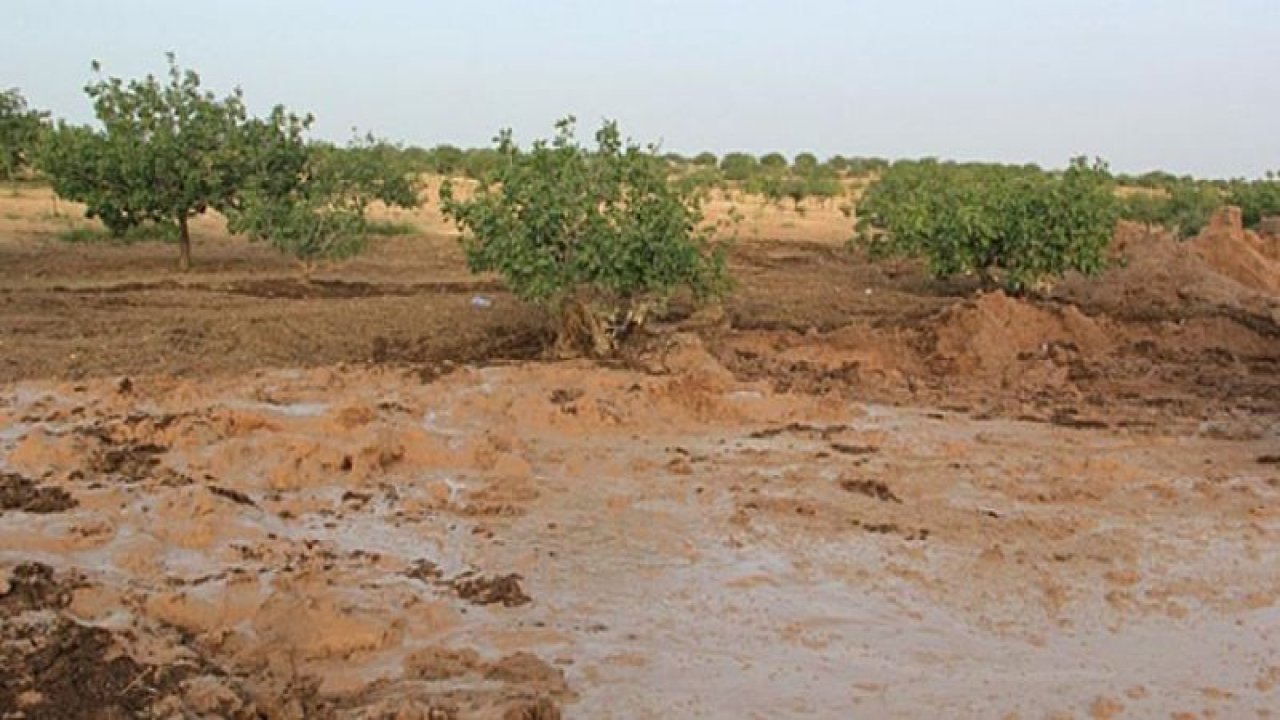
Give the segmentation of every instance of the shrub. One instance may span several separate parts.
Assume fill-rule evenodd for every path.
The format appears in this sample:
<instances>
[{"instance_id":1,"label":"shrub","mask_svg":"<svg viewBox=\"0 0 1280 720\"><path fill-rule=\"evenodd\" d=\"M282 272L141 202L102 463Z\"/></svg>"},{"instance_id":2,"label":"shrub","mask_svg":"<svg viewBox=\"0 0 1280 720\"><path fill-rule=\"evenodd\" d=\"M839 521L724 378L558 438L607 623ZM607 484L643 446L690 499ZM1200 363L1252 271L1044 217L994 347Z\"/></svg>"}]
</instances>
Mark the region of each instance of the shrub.
<instances>
[{"instance_id":1,"label":"shrub","mask_svg":"<svg viewBox=\"0 0 1280 720\"><path fill-rule=\"evenodd\" d=\"M1241 208L1243 222L1246 228L1256 229L1264 218L1280 215L1280 174L1269 171L1263 179L1250 182L1242 181L1234 181L1229 185L1228 194L1229 201Z\"/></svg>"},{"instance_id":2,"label":"shrub","mask_svg":"<svg viewBox=\"0 0 1280 720\"><path fill-rule=\"evenodd\" d=\"M1019 293L1074 269L1091 275L1104 267L1104 252L1113 234L1116 212L1113 183L1104 163L1077 158L1061 173L1045 173L1029 168L983 165L957 165L928 161L895 163L867 192L858 208L858 238L875 256L896 255L923 257L935 277L978 272L989 285L1001 278L1006 289Z\"/></svg>"},{"instance_id":3,"label":"shrub","mask_svg":"<svg viewBox=\"0 0 1280 720\"><path fill-rule=\"evenodd\" d=\"M0 172L6 181L13 181L21 171L28 167L38 146L40 135L48 120L48 113L30 109L24 96L16 88L0 92Z\"/></svg>"},{"instance_id":4,"label":"shrub","mask_svg":"<svg viewBox=\"0 0 1280 720\"><path fill-rule=\"evenodd\" d=\"M516 296L550 309L557 321L560 343L602 355L615 351L624 335L645 323L646 319L679 289L687 288L700 298L712 297L727 288L722 252L713 247L705 230L698 198L669 180L666 165L653 149L623 141L616 123L606 122L596 134L594 148L583 147L575 138L573 117L558 122L554 139L536 141L528 152L518 148L508 130L500 133L496 146L504 161L481 182L471 199L459 199L449 181L439 190L443 212L465 232L461 240L470 268L476 272L497 271Z\"/></svg>"},{"instance_id":5,"label":"shrub","mask_svg":"<svg viewBox=\"0 0 1280 720\"><path fill-rule=\"evenodd\" d=\"M479 179L491 172L502 159L498 152L490 148L481 148L464 151L460 170L463 176L473 179Z\"/></svg>"},{"instance_id":6,"label":"shrub","mask_svg":"<svg viewBox=\"0 0 1280 720\"><path fill-rule=\"evenodd\" d=\"M465 153L462 149L448 144L441 144L429 151L430 161L430 169L439 174L446 175L452 175L458 172L463 168Z\"/></svg>"},{"instance_id":7,"label":"shrub","mask_svg":"<svg viewBox=\"0 0 1280 720\"><path fill-rule=\"evenodd\" d=\"M754 156L744 153L735 152L726 154L720 162L720 168L726 180L741 183L750 180L756 173L760 164Z\"/></svg>"},{"instance_id":8,"label":"shrub","mask_svg":"<svg viewBox=\"0 0 1280 720\"><path fill-rule=\"evenodd\" d=\"M397 207L416 207L419 202L416 181L401 150L371 137L355 140L345 147L306 144L301 137L303 126L268 123L256 126L260 136L251 155L256 172L249 174L240 193L228 209L228 229L267 243L299 259L308 274L319 260L345 258L359 253L366 247L369 236L401 230L394 226L371 226L366 219L367 208L375 201Z\"/></svg>"},{"instance_id":9,"label":"shrub","mask_svg":"<svg viewBox=\"0 0 1280 720\"><path fill-rule=\"evenodd\" d=\"M763 155L760 159L760 166L769 170L786 170L789 164L785 156L780 153L774 152Z\"/></svg>"},{"instance_id":10,"label":"shrub","mask_svg":"<svg viewBox=\"0 0 1280 720\"><path fill-rule=\"evenodd\" d=\"M689 194L704 192L723 184L724 176L716 167L695 165L693 169L676 176L675 182L682 192Z\"/></svg>"},{"instance_id":11,"label":"shrub","mask_svg":"<svg viewBox=\"0 0 1280 720\"><path fill-rule=\"evenodd\" d=\"M797 173L803 175L808 175L817 171L819 164L817 157L813 153L803 152L796 155L792 163L792 170Z\"/></svg>"},{"instance_id":12,"label":"shrub","mask_svg":"<svg viewBox=\"0 0 1280 720\"><path fill-rule=\"evenodd\" d=\"M1122 218L1151 226L1156 225L1162 226L1184 239L1196 235L1209 221L1214 213L1223 203L1223 194L1211 184L1197 181L1174 179L1165 186L1146 192L1133 192L1119 202L1119 213Z\"/></svg>"}]
</instances>

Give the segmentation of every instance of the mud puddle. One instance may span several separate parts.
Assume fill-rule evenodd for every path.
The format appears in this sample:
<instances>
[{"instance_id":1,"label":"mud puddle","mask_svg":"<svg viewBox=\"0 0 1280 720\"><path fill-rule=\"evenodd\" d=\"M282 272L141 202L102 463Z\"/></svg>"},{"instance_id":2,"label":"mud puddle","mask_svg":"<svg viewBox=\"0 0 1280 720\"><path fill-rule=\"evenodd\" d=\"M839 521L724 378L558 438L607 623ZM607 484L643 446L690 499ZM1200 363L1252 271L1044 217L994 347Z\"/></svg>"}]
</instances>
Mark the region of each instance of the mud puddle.
<instances>
[{"instance_id":1,"label":"mud puddle","mask_svg":"<svg viewBox=\"0 0 1280 720\"><path fill-rule=\"evenodd\" d=\"M216 708L226 716L345 717L740 717L1016 716L1200 713L1249 717L1279 702L1280 476L1256 458L1274 453L1274 436L1243 441L1003 420L854 403L840 397L780 394L764 383L740 383L690 340L667 358L668 374L642 374L572 363L463 369L428 384L401 372L323 369L195 384L163 379L135 379L128 394L107 380L74 387L26 384L0 391L0 473L12 474L19 495L58 491L75 503L44 515L16 506L0 515L0 565L7 577L33 562L76 582L57 607L27 608L4 622L100 629L93 646L128 658L128 671L185 667L185 672L151 672L129 688L130 713ZM23 687L3 711L56 702L59 685ZM126 474L103 466L100 459L132 446L155 449ZM35 662L8 652L9 664Z\"/></svg>"}]
</instances>

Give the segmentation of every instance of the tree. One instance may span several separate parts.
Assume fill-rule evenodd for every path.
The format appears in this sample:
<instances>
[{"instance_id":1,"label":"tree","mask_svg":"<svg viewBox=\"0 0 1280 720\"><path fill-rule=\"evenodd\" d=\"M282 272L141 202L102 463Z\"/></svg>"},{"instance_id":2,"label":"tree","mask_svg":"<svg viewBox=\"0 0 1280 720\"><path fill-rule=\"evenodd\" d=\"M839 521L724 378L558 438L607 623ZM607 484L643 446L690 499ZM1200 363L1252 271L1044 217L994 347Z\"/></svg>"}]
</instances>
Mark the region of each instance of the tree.
<instances>
[{"instance_id":1,"label":"tree","mask_svg":"<svg viewBox=\"0 0 1280 720\"><path fill-rule=\"evenodd\" d=\"M476 179L480 178L491 172L496 165L501 161L501 157L493 148L479 148L465 151L461 165L461 173L469 178Z\"/></svg>"},{"instance_id":2,"label":"tree","mask_svg":"<svg viewBox=\"0 0 1280 720\"><path fill-rule=\"evenodd\" d=\"M49 134L40 162L58 195L87 204L86 215L99 218L117 236L146 221L174 226L180 249L179 269L191 268L190 218L230 203L244 175L239 132L248 115L239 89L222 99L201 89L200 77L193 71L180 68L170 53L167 83L151 75L126 83L118 78L99 78L85 87L102 127L97 130L60 124Z\"/></svg>"},{"instance_id":3,"label":"tree","mask_svg":"<svg viewBox=\"0 0 1280 720\"><path fill-rule=\"evenodd\" d=\"M1132 191L1119 201L1120 217L1149 226L1161 225L1183 239L1194 236L1207 225L1213 214L1224 202L1223 193L1209 183L1188 179L1168 177L1161 180L1168 183L1162 187L1148 189L1144 186Z\"/></svg>"},{"instance_id":4,"label":"tree","mask_svg":"<svg viewBox=\"0 0 1280 720\"><path fill-rule=\"evenodd\" d=\"M702 152L694 157L693 164L702 167L708 167L713 168L717 166L718 160L717 156L711 152Z\"/></svg>"},{"instance_id":5,"label":"tree","mask_svg":"<svg viewBox=\"0 0 1280 720\"><path fill-rule=\"evenodd\" d=\"M792 170L797 173L804 175L810 174L816 171L819 165L818 158L813 153L803 152L796 155L792 163Z\"/></svg>"},{"instance_id":6,"label":"tree","mask_svg":"<svg viewBox=\"0 0 1280 720\"><path fill-rule=\"evenodd\" d=\"M435 147L431 152L433 170L437 173L443 175L451 175L461 170L465 157L464 151L454 145L442 144Z\"/></svg>"},{"instance_id":7,"label":"tree","mask_svg":"<svg viewBox=\"0 0 1280 720\"><path fill-rule=\"evenodd\" d=\"M850 163L849 159L841 155L837 154L829 158L826 162L826 167L837 174L847 172L850 168Z\"/></svg>"},{"instance_id":8,"label":"tree","mask_svg":"<svg viewBox=\"0 0 1280 720\"><path fill-rule=\"evenodd\" d=\"M1280 215L1280 174L1269 170L1263 179L1249 182L1241 180L1230 183L1228 191L1229 201L1241 208L1244 227L1256 229L1264 218Z\"/></svg>"},{"instance_id":9,"label":"tree","mask_svg":"<svg viewBox=\"0 0 1280 720\"><path fill-rule=\"evenodd\" d=\"M896 255L923 257L935 276L977 272L991 285L1000 274L1007 290L1022 292L1073 269L1092 275L1104 267L1104 252L1113 235L1116 212L1114 184L1103 162L1076 158L1064 172L1048 173L1028 168L987 165L961 165L931 161L896 163L868 190L859 207L858 238L875 256Z\"/></svg>"},{"instance_id":10,"label":"tree","mask_svg":"<svg viewBox=\"0 0 1280 720\"><path fill-rule=\"evenodd\" d=\"M246 234L251 240L264 241L300 260L308 277L318 260L348 258L362 251L368 243L367 208L376 201L392 206L409 208L419 205L417 181L406 155L399 148L367 136L342 147L306 143L303 136L308 123L279 109L269 120L249 122L245 130L251 168L239 193L227 209L229 231Z\"/></svg>"},{"instance_id":11,"label":"tree","mask_svg":"<svg viewBox=\"0 0 1280 720\"><path fill-rule=\"evenodd\" d=\"M789 164L785 156L780 153L774 152L765 155L760 158L760 163L761 167L771 170L785 170Z\"/></svg>"},{"instance_id":12,"label":"tree","mask_svg":"<svg viewBox=\"0 0 1280 720\"><path fill-rule=\"evenodd\" d=\"M6 181L13 181L24 168L29 167L39 142L40 135L48 120L48 113L30 109L25 98L18 89L13 88L0 93L0 169Z\"/></svg>"},{"instance_id":13,"label":"tree","mask_svg":"<svg viewBox=\"0 0 1280 720\"><path fill-rule=\"evenodd\" d=\"M496 147L505 160L483 179L471 199L459 199L449 181L439 190L443 213L464 231L461 241L470 268L476 272L497 271L516 296L549 309L556 319L561 346L587 349L600 356L614 351L623 337L639 326L675 292L684 287L703 299L726 289L723 255L710 243L697 197L669 180L666 164L653 147L644 148L622 139L616 122L606 122L596 134L592 149L577 142L573 117L558 122L554 139L536 141L528 151L519 149L508 130L499 134Z\"/></svg>"},{"instance_id":14,"label":"tree","mask_svg":"<svg viewBox=\"0 0 1280 720\"><path fill-rule=\"evenodd\" d=\"M733 182L744 182L750 179L758 169L759 163L755 157L747 153L733 152L725 155L720 162L720 168L724 174L726 180Z\"/></svg>"}]
</instances>

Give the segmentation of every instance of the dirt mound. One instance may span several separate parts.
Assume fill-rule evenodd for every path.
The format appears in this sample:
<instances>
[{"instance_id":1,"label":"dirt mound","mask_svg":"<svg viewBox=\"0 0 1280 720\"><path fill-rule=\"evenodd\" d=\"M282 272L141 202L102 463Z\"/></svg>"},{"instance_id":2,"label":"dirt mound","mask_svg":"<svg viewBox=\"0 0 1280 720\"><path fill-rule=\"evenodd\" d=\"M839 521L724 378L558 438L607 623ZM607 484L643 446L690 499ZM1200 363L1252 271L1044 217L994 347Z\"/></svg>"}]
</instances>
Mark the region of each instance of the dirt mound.
<instances>
[{"instance_id":1,"label":"dirt mound","mask_svg":"<svg viewBox=\"0 0 1280 720\"><path fill-rule=\"evenodd\" d=\"M1101 312L1123 320L1177 320L1206 315L1226 315L1280 331L1280 266L1268 258L1268 242L1234 229L1239 222L1225 214L1200 237L1183 243L1170 234L1132 223L1120 223L1111 248L1111 267L1099 277L1068 276L1053 292L1055 298L1077 304L1090 314Z\"/></svg>"},{"instance_id":2,"label":"dirt mound","mask_svg":"<svg viewBox=\"0 0 1280 720\"><path fill-rule=\"evenodd\" d=\"M1258 230L1259 235L1272 242L1266 244L1267 247L1274 251L1280 251L1280 243L1276 242L1280 237L1280 216L1268 216L1261 220ZM1270 254L1273 259L1280 260L1280 253Z\"/></svg>"},{"instance_id":3,"label":"dirt mound","mask_svg":"<svg viewBox=\"0 0 1280 720\"><path fill-rule=\"evenodd\" d=\"M1195 238L1189 242L1190 249L1202 258L1214 271L1232 279L1249 288L1274 295L1280 294L1280 263L1277 259L1277 241L1273 238L1264 238L1243 228L1241 211L1238 207L1229 206L1220 209L1214 214L1208 226Z\"/></svg>"},{"instance_id":4,"label":"dirt mound","mask_svg":"<svg viewBox=\"0 0 1280 720\"><path fill-rule=\"evenodd\" d=\"M1048 309L1015 299L997 291L951 308L937 321L933 358L949 375L974 376L1003 380L1007 384L1025 375L1026 364L1040 359L1055 360L1057 355L1082 353L1091 357L1107 352L1110 342L1103 321L1087 317L1073 306ZM1066 381L1062 366L1051 362L1054 374L1063 374L1062 381Z\"/></svg>"}]
</instances>

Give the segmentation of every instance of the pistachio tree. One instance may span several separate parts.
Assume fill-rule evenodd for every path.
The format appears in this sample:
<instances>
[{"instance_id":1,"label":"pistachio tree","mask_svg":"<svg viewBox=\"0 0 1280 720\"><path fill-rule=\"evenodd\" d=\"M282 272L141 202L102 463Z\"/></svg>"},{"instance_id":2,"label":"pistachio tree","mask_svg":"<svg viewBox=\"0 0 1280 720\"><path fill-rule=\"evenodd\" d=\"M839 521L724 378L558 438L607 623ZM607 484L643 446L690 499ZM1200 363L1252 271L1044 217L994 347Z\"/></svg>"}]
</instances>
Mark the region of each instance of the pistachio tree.
<instances>
[{"instance_id":1,"label":"pistachio tree","mask_svg":"<svg viewBox=\"0 0 1280 720\"><path fill-rule=\"evenodd\" d=\"M29 166L38 144L41 132L47 121L48 113L29 108L25 98L18 89L14 88L0 92L0 173L6 181L11 181L18 177L19 173Z\"/></svg>"},{"instance_id":2,"label":"pistachio tree","mask_svg":"<svg viewBox=\"0 0 1280 720\"><path fill-rule=\"evenodd\" d=\"M508 130L498 136L497 147L502 159L469 198L459 195L447 181L439 193L444 214L464 231L461 240L469 266L476 272L497 271L516 296L549 309L558 322L561 344L603 355L614 351L625 334L644 324L650 314L683 287L702 299L727 289L723 255L713 245L703 221L698 194L670 179L666 163L651 145L646 148L623 139L616 123L606 122L596 134L594 148L577 142L573 117L557 122L555 138L535 142L528 151L517 146Z\"/></svg>"},{"instance_id":3,"label":"pistachio tree","mask_svg":"<svg viewBox=\"0 0 1280 720\"><path fill-rule=\"evenodd\" d=\"M170 53L166 78L151 76L127 81L114 77L100 77L85 87L101 127L89 128L59 123L45 139L39 164L60 196L85 203L87 216L99 218L113 234L121 235L145 221L172 227L179 247L179 269L191 268L190 220L204 212L230 204L244 176L244 152L240 132L248 117L242 93L238 89L223 98L203 89L198 73L180 67ZM100 64L93 63L94 72L101 72Z\"/></svg>"}]
</instances>

